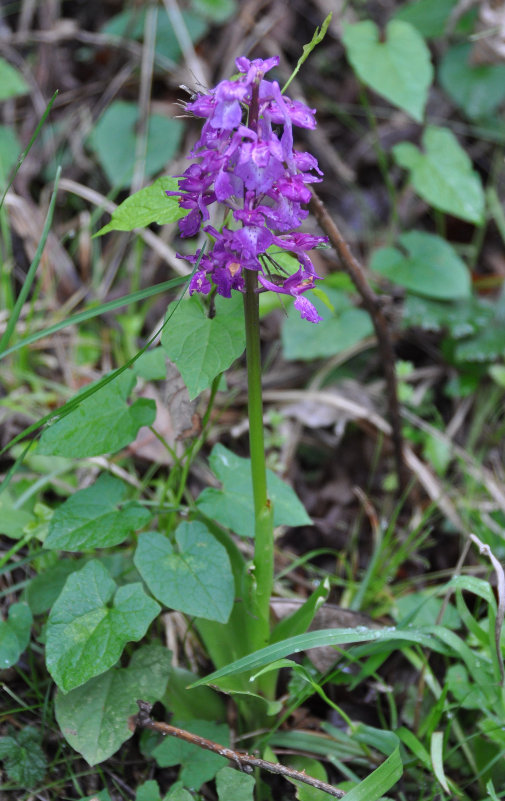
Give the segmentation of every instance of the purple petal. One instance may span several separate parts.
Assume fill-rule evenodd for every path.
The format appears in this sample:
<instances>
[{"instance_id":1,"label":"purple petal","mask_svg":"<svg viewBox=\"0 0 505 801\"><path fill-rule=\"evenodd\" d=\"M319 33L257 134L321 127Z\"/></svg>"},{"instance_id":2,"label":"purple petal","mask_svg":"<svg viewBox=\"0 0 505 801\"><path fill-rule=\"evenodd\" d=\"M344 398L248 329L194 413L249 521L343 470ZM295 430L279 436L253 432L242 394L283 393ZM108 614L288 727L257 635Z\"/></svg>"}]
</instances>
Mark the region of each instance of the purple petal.
<instances>
[{"instance_id":1,"label":"purple petal","mask_svg":"<svg viewBox=\"0 0 505 801\"><path fill-rule=\"evenodd\" d=\"M316 323L322 321L323 317L320 317L315 307L308 299L301 295L295 298L294 307L300 312L302 319L306 319L313 323Z\"/></svg>"}]
</instances>

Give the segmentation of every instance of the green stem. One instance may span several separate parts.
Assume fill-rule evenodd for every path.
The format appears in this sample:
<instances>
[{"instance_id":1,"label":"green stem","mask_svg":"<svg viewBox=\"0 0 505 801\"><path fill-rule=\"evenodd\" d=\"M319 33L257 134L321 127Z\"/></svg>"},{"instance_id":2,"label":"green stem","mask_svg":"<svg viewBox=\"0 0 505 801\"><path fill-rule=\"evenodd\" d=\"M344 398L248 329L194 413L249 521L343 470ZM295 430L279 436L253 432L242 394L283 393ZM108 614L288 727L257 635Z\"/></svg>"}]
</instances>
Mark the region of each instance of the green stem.
<instances>
[{"instance_id":1,"label":"green stem","mask_svg":"<svg viewBox=\"0 0 505 801\"><path fill-rule=\"evenodd\" d=\"M255 612L259 619L261 636L264 641L262 645L267 644L270 632L270 599L272 594L274 565L273 552L273 509L267 493L266 466L263 431L260 340L259 331L259 299L257 291L257 274L252 270L245 270L246 291L244 297L248 386L249 435L255 522L254 577L255 591Z\"/></svg>"}]
</instances>

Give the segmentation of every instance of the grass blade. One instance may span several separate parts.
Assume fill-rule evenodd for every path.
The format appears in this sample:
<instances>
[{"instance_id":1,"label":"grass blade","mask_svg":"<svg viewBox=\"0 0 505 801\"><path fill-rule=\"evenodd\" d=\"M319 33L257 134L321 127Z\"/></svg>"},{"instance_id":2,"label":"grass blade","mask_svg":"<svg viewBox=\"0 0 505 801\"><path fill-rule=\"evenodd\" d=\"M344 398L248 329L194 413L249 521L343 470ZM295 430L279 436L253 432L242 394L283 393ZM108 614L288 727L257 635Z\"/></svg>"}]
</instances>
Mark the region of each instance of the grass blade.
<instances>
[{"instance_id":1,"label":"grass blade","mask_svg":"<svg viewBox=\"0 0 505 801\"><path fill-rule=\"evenodd\" d=\"M43 230L39 244L33 260L30 266L24 282L5 330L0 342L0 356L6 347L14 330L23 306L29 293L35 277L45 246L52 222L61 171L61 165L57 171L52 194Z\"/></svg>"}]
</instances>

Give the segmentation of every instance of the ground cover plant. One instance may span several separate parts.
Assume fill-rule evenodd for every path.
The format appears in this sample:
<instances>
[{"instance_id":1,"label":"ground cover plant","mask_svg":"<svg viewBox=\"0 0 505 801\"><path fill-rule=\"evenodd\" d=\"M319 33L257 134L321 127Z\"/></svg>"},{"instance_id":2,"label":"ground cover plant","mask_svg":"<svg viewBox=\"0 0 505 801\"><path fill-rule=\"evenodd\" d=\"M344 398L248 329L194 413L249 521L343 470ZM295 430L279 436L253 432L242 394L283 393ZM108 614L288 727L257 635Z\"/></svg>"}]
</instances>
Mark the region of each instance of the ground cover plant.
<instances>
[{"instance_id":1,"label":"ground cover plant","mask_svg":"<svg viewBox=\"0 0 505 801\"><path fill-rule=\"evenodd\" d=\"M503 452L504 336L503 104L505 91L501 13L492 3L468 4L451 0L339 4L212 0L85 3L12 3L3 11L0 53L1 398L0 553L0 798L162 801L276 799L496 799L504 797L505 712L502 622L505 613Z\"/></svg>"}]
</instances>

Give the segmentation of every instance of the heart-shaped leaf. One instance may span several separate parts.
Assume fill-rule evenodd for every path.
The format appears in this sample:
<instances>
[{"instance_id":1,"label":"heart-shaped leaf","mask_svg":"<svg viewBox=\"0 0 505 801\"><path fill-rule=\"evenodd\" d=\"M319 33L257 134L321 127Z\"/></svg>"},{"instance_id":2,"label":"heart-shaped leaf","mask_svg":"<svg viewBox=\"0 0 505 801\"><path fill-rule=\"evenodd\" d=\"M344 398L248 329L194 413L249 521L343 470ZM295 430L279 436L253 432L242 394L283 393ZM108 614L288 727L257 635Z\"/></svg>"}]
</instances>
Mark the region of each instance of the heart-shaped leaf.
<instances>
[{"instance_id":1,"label":"heart-shaped leaf","mask_svg":"<svg viewBox=\"0 0 505 801\"><path fill-rule=\"evenodd\" d=\"M463 110L470 119L477 119L492 115L505 98L505 64L472 64L470 60L472 45L464 43L450 48L445 54L440 65L439 76L441 85L457 106Z\"/></svg>"},{"instance_id":2,"label":"heart-shaped leaf","mask_svg":"<svg viewBox=\"0 0 505 801\"><path fill-rule=\"evenodd\" d=\"M410 180L416 192L425 200L436 208L479 225L483 222L484 208L484 193L479 175L473 170L471 161L450 130L434 126L428 126L423 135L422 142L425 152L421 152L417 147L407 142L400 143L393 148L393 155L399 165L410 171Z\"/></svg>"},{"instance_id":3,"label":"heart-shaped leaf","mask_svg":"<svg viewBox=\"0 0 505 801\"><path fill-rule=\"evenodd\" d=\"M44 430L38 448L38 454L66 456L72 458L81 458L116 452L135 440L140 427L153 424L156 414L155 402L149 399L140 398L130 405L126 402L136 380L132 374L125 372L82 401L74 410L54 423Z\"/></svg>"},{"instance_id":4,"label":"heart-shaped leaf","mask_svg":"<svg viewBox=\"0 0 505 801\"><path fill-rule=\"evenodd\" d=\"M91 766L105 760L115 753L122 744L132 736L133 730L128 724L128 718L138 712L136 700L140 698L151 703L161 699L166 689L170 668L170 652L158 643L144 646L134 653L127 668L114 668L65 694L60 691L56 693L55 706L56 718L64 736L71 746L83 756Z\"/></svg>"},{"instance_id":5,"label":"heart-shaped leaf","mask_svg":"<svg viewBox=\"0 0 505 801\"><path fill-rule=\"evenodd\" d=\"M210 458L210 465L212 470L223 485L221 490L210 488L205 489L197 499L197 505L204 514L242 536L254 537L254 512L250 460L235 455L221 444L217 444L213 449ZM308 525L312 522L293 490L271 471L267 469L267 478L268 492L273 504L274 512L274 524L294 526Z\"/></svg>"},{"instance_id":6,"label":"heart-shaped leaf","mask_svg":"<svg viewBox=\"0 0 505 801\"><path fill-rule=\"evenodd\" d=\"M116 545L126 539L129 533L143 527L149 522L151 515L144 507L134 502L121 503L128 491L126 485L118 479L108 474L102 474L93 486L79 491L65 501L55 512L49 524L49 532L44 546L48 548L69 551L87 551Z\"/></svg>"},{"instance_id":7,"label":"heart-shaped leaf","mask_svg":"<svg viewBox=\"0 0 505 801\"><path fill-rule=\"evenodd\" d=\"M46 665L54 680L64 693L83 684L93 677L102 674L117 662L127 642L140 640L160 610L159 605L145 594L140 583L133 583L118 588L108 572L98 560L92 560L81 570L71 574L50 613L47 625L46 654Z\"/></svg>"},{"instance_id":8,"label":"heart-shaped leaf","mask_svg":"<svg viewBox=\"0 0 505 801\"><path fill-rule=\"evenodd\" d=\"M219 755L208 751L190 743L167 736L154 750L152 754L160 767L167 767L181 764L180 780L187 787L198 791L203 783L212 780L220 769L226 765L226 759ZM229 729L227 725L203 720L193 720L188 722L179 720L176 724L183 728L188 729L195 734L225 746L229 746Z\"/></svg>"},{"instance_id":9,"label":"heart-shaped leaf","mask_svg":"<svg viewBox=\"0 0 505 801\"><path fill-rule=\"evenodd\" d=\"M442 36L445 31L446 25L452 9L458 0L414 0L414 2L402 3L394 14L394 19L401 20L409 23L415 27L424 38L434 38Z\"/></svg>"},{"instance_id":10,"label":"heart-shaped leaf","mask_svg":"<svg viewBox=\"0 0 505 801\"><path fill-rule=\"evenodd\" d=\"M378 250L373 254L370 265L371 270L380 273L391 281L417 293L433 298L442 299L456 299L469 297L471 288L470 274L464 263L458 256L449 243L437 236L421 232L414 231L400 236L399 240L402 250L395 248L385 248Z\"/></svg>"},{"instance_id":11,"label":"heart-shaped leaf","mask_svg":"<svg viewBox=\"0 0 505 801\"><path fill-rule=\"evenodd\" d=\"M225 370L243 353L245 346L245 331L242 294L233 291L231 298L216 296L215 317L209 317L197 295L181 302L172 315L162 334L162 345L168 356L177 366L186 384L191 400L208 387L216 376Z\"/></svg>"},{"instance_id":12,"label":"heart-shaped leaf","mask_svg":"<svg viewBox=\"0 0 505 801\"><path fill-rule=\"evenodd\" d=\"M387 25L384 42L379 40L379 30L371 20L345 26L342 36L348 59L359 78L368 86L390 102L404 110L418 122L422 122L429 89L433 76L433 71L429 50L422 37L414 27L408 23L398 20L393 20Z\"/></svg>"},{"instance_id":13,"label":"heart-shaped leaf","mask_svg":"<svg viewBox=\"0 0 505 801\"><path fill-rule=\"evenodd\" d=\"M202 521L182 522L175 532L177 548L173 546L167 538L155 531L141 534L134 559L136 567L154 596L166 606L195 616L224 623L228 620L233 605L235 588L230 562L226 550L210 533Z\"/></svg>"},{"instance_id":14,"label":"heart-shaped leaf","mask_svg":"<svg viewBox=\"0 0 505 801\"><path fill-rule=\"evenodd\" d=\"M134 173L136 154L137 127L139 116L139 108L136 103L123 101L114 101L101 116L88 139L88 144L94 152L111 185L116 188L124 188L130 185ZM182 121L153 113L149 118L144 175L151 177L160 171L176 154L182 133Z\"/></svg>"},{"instance_id":15,"label":"heart-shaped leaf","mask_svg":"<svg viewBox=\"0 0 505 801\"><path fill-rule=\"evenodd\" d=\"M329 308L323 300L314 293L307 293L323 320L316 325L307 326L293 306L289 309L282 328L282 338L284 357L289 360L312 360L318 358L330 357L351 347L373 333L373 327L369 314L363 310L355 308L348 293L325 287L324 291L327 299L333 308Z\"/></svg>"}]
</instances>

